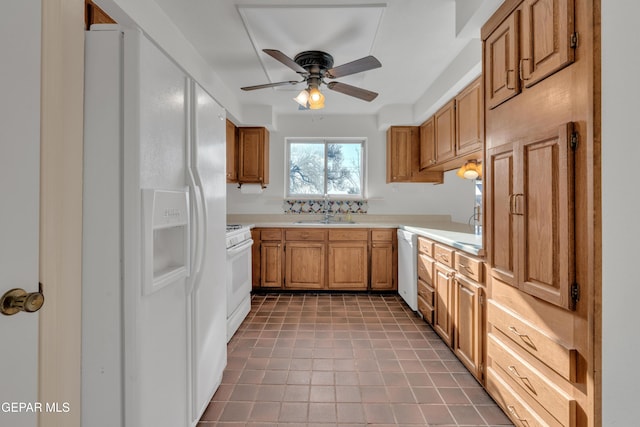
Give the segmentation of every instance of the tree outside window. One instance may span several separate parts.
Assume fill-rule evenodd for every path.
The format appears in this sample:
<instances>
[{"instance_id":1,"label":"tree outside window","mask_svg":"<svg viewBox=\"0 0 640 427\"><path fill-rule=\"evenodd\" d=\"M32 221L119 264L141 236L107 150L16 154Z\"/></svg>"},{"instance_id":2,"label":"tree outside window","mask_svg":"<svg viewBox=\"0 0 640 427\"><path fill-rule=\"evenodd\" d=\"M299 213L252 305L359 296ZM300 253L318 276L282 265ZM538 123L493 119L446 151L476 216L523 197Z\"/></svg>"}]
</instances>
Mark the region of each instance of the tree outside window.
<instances>
[{"instance_id":1,"label":"tree outside window","mask_svg":"<svg viewBox=\"0 0 640 427\"><path fill-rule=\"evenodd\" d=\"M364 140L351 141L323 139L321 140L289 140L287 154L288 177L287 190L287 197L322 197L326 195L335 197L356 198L363 198L364 156Z\"/></svg>"}]
</instances>

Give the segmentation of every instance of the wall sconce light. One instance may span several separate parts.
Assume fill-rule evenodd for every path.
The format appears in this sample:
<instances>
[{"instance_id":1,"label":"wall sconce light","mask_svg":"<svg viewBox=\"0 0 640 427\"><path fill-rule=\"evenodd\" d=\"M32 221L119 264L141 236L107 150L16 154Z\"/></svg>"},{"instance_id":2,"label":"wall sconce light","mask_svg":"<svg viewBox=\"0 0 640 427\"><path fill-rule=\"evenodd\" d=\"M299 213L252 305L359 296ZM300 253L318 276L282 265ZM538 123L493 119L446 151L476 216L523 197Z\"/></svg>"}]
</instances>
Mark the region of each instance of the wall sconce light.
<instances>
[{"instance_id":1,"label":"wall sconce light","mask_svg":"<svg viewBox=\"0 0 640 427\"><path fill-rule=\"evenodd\" d=\"M476 160L468 160L457 172L457 176L458 176L464 179L477 179L482 177L482 164Z\"/></svg>"}]
</instances>

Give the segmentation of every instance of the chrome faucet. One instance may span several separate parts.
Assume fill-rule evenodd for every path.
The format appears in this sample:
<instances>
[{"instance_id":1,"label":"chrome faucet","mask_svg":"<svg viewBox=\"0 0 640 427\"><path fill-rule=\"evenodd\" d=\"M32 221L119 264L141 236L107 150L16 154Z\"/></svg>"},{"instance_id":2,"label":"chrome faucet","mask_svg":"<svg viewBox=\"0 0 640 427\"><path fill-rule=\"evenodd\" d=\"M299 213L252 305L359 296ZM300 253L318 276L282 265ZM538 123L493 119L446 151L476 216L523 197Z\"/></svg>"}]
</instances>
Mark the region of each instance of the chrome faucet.
<instances>
[{"instance_id":1,"label":"chrome faucet","mask_svg":"<svg viewBox=\"0 0 640 427\"><path fill-rule=\"evenodd\" d=\"M323 222L327 223L331 221L329 220L335 216L335 214L330 214L329 201L328 195L326 192L324 195L323 211L324 217Z\"/></svg>"},{"instance_id":2,"label":"chrome faucet","mask_svg":"<svg viewBox=\"0 0 640 427\"><path fill-rule=\"evenodd\" d=\"M479 205L475 205L474 208L474 213L469 219L468 223L474 227L474 232L477 236L482 234L482 221L481 206Z\"/></svg>"}]
</instances>

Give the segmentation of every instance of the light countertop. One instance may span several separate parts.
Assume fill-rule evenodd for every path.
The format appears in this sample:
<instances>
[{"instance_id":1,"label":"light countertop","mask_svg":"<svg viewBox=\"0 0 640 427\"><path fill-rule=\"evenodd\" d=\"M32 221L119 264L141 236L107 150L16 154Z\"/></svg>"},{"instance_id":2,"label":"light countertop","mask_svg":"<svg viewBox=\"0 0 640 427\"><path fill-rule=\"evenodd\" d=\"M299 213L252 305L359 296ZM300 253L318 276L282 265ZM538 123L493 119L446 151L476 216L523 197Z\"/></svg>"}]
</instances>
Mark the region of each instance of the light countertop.
<instances>
[{"instance_id":1,"label":"light countertop","mask_svg":"<svg viewBox=\"0 0 640 427\"><path fill-rule=\"evenodd\" d=\"M484 256L482 236L474 233L473 228L466 224L451 222L449 215L352 215L352 223L344 221L337 221L325 224L316 221L323 219L322 215L288 215L282 214L244 215L237 214L228 216L227 221L230 224L249 224L258 228L389 228L400 228L453 247L474 255Z\"/></svg>"}]
</instances>

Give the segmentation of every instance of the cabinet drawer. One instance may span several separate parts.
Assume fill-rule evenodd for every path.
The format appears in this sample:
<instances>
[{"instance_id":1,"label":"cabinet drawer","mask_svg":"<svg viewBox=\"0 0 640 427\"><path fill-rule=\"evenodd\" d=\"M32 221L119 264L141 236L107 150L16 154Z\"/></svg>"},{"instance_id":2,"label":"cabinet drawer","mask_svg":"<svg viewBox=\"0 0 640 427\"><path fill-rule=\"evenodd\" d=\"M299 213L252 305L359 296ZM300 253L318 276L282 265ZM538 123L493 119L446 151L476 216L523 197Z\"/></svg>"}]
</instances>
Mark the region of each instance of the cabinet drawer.
<instances>
[{"instance_id":1,"label":"cabinet drawer","mask_svg":"<svg viewBox=\"0 0 640 427\"><path fill-rule=\"evenodd\" d=\"M434 258L436 261L449 267L454 267L454 257L455 251L451 248L437 244L434 244Z\"/></svg>"},{"instance_id":2,"label":"cabinet drawer","mask_svg":"<svg viewBox=\"0 0 640 427\"><path fill-rule=\"evenodd\" d=\"M538 328L522 319L516 314L504 308L494 301L489 301L487 318L489 323L519 346L566 379L573 382L576 378L577 351L554 339Z\"/></svg>"},{"instance_id":3,"label":"cabinet drawer","mask_svg":"<svg viewBox=\"0 0 640 427\"><path fill-rule=\"evenodd\" d=\"M548 415L544 418L538 413L521 397L500 377L499 373L490 366L487 370L487 375L486 388L497 403L504 409L506 414L511 418L515 425L519 426L538 427L564 427L559 422L552 417Z\"/></svg>"},{"instance_id":4,"label":"cabinet drawer","mask_svg":"<svg viewBox=\"0 0 640 427\"><path fill-rule=\"evenodd\" d=\"M423 298L426 303L431 306L433 306L434 300L434 289L426 283L421 280L418 280L418 295Z\"/></svg>"},{"instance_id":5,"label":"cabinet drawer","mask_svg":"<svg viewBox=\"0 0 640 427\"><path fill-rule=\"evenodd\" d=\"M484 263L479 259L468 256L459 252L456 252L455 259L455 268L457 272L473 280L478 283L484 283Z\"/></svg>"},{"instance_id":6,"label":"cabinet drawer","mask_svg":"<svg viewBox=\"0 0 640 427\"><path fill-rule=\"evenodd\" d=\"M418 236L418 251L427 255L431 257L433 257L433 247L434 243L431 241L423 237Z\"/></svg>"},{"instance_id":7,"label":"cabinet drawer","mask_svg":"<svg viewBox=\"0 0 640 427\"><path fill-rule=\"evenodd\" d=\"M282 230L280 229L262 229L261 232L261 240L281 240L282 238Z\"/></svg>"},{"instance_id":8,"label":"cabinet drawer","mask_svg":"<svg viewBox=\"0 0 640 427\"><path fill-rule=\"evenodd\" d=\"M557 387L545 376L524 360L515 352L493 334L489 334L488 345L488 355L492 360L493 364L503 371L500 374L511 379L511 384L517 384L517 389L536 401L565 426L575 426L576 401Z\"/></svg>"},{"instance_id":9,"label":"cabinet drawer","mask_svg":"<svg viewBox=\"0 0 640 427\"><path fill-rule=\"evenodd\" d=\"M433 285L433 266L434 262L432 259L419 252L417 262L418 277L429 285Z\"/></svg>"},{"instance_id":10,"label":"cabinet drawer","mask_svg":"<svg viewBox=\"0 0 640 427\"><path fill-rule=\"evenodd\" d=\"M285 231L285 236L286 240L297 241L324 241L326 234L326 230L318 229L289 229Z\"/></svg>"},{"instance_id":11,"label":"cabinet drawer","mask_svg":"<svg viewBox=\"0 0 640 427\"><path fill-rule=\"evenodd\" d=\"M368 229L359 229L355 230L351 229L350 230L340 229L330 229L328 232L330 241L368 241Z\"/></svg>"},{"instance_id":12,"label":"cabinet drawer","mask_svg":"<svg viewBox=\"0 0 640 427\"><path fill-rule=\"evenodd\" d=\"M433 307L426 302L419 294L418 297L418 308L419 312L423 315L424 320L428 323L431 324L433 323L433 317L434 311Z\"/></svg>"},{"instance_id":13,"label":"cabinet drawer","mask_svg":"<svg viewBox=\"0 0 640 427\"><path fill-rule=\"evenodd\" d=\"M393 240L393 235L395 231L395 229L372 229L371 232L372 241L377 241L392 242Z\"/></svg>"}]
</instances>

